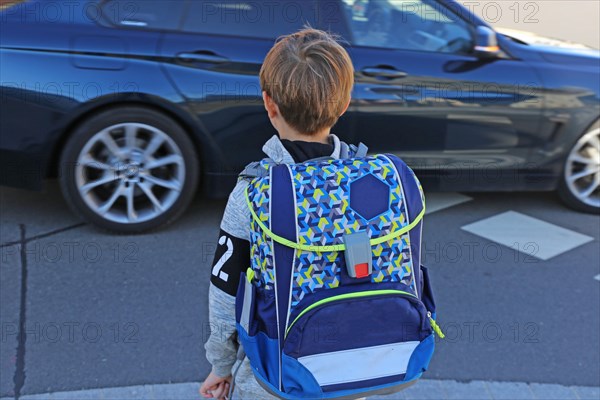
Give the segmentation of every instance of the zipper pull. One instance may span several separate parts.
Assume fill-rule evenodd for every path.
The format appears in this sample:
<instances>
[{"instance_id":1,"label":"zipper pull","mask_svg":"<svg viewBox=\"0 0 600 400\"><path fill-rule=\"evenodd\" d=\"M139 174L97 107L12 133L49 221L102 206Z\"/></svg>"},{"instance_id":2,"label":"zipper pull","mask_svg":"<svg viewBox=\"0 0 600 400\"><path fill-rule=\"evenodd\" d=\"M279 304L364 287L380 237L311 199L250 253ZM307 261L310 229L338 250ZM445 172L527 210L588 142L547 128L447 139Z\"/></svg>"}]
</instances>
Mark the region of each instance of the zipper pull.
<instances>
[{"instance_id":1,"label":"zipper pull","mask_svg":"<svg viewBox=\"0 0 600 400\"><path fill-rule=\"evenodd\" d=\"M442 339L446 338L445 337L445 336L441 329L433 318L431 312L427 311L429 312L427 314L431 324L432 328L437 335Z\"/></svg>"}]
</instances>

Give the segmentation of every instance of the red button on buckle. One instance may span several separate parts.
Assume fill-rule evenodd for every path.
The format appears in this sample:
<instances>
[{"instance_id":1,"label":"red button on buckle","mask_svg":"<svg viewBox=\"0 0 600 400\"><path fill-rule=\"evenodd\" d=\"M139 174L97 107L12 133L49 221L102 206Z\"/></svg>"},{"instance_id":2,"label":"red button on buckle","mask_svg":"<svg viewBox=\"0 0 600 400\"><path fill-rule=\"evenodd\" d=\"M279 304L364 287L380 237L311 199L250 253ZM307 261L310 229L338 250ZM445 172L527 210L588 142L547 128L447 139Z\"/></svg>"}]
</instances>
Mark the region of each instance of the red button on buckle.
<instances>
[{"instance_id":1,"label":"red button on buckle","mask_svg":"<svg viewBox=\"0 0 600 400\"><path fill-rule=\"evenodd\" d=\"M369 274L368 267L368 263L363 263L355 265L355 268L356 278L363 278L368 276Z\"/></svg>"}]
</instances>

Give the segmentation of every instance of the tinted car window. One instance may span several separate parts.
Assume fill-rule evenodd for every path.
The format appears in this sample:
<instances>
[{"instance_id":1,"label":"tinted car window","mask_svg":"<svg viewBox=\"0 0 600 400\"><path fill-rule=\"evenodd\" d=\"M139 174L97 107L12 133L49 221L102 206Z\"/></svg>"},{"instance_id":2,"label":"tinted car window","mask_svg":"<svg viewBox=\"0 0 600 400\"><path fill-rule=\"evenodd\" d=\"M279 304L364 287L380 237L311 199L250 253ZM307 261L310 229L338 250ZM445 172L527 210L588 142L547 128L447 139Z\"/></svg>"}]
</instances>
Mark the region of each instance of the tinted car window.
<instances>
[{"instance_id":1,"label":"tinted car window","mask_svg":"<svg viewBox=\"0 0 600 400\"><path fill-rule=\"evenodd\" d=\"M106 0L102 5L102 16L108 20L114 25L138 28L175 30L179 27L184 10L187 4L187 0Z\"/></svg>"},{"instance_id":2,"label":"tinted car window","mask_svg":"<svg viewBox=\"0 0 600 400\"><path fill-rule=\"evenodd\" d=\"M472 48L472 38L467 23L436 2L427 0L342 0L346 11L342 14L348 19L347 24L352 34L352 41L354 45L437 52L460 53L469 52Z\"/></svg>"},{"instance_id":3,"label":"tinted car window","mask_svg":"<svg viewBox=\"0 0 600 400\"><path fill-rule=\"evenodd\" d=\"M193 0L186 15L182 30L192 32L271 39L301 29L307 23L315 27L315 13L314 0L253 0L249 1L233 0Z\"/></svg>"}]
</instances>

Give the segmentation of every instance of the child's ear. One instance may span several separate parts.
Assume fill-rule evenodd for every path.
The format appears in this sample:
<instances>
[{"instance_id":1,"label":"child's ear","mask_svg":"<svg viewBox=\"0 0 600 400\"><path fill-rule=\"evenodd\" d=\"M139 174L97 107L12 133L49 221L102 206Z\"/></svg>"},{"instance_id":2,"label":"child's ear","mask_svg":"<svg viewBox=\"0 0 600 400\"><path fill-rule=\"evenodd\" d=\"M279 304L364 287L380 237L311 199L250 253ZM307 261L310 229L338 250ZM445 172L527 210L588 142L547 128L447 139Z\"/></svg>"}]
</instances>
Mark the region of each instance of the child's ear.
<instances>
[{"instance_id":1,"label":"child's ear","mask_svg":"<svg viewBox=\"0 0 600 400\"><path fill-rule=\"evenodd\" d=\"M277 106L272 99L266 92L267 91L262 91L262 95L264 103L265 108L268 114L269 118L275 118L277 114L278 109Z\"/></svg>"},{"instance_id":2,"label":"child's ear","mask_svg":"<svg viewBox=\"0 0 600 400\"><path fill-rule=\"evenodd\" d=\"M340 117L346 112L349 107L351 100L350 98L348 101L348 102L344 108L341 114L340 113Z\"/></svg>"},{"instance_id":3,"label":"child's ear","mask_svg":"<svg viewBox=\"0 0 600 400\"><path fill-rule=\"evenodd\" d=\"M268 94L263 89L262 94L262 96L265 108L268 111L267 105L269 98Z\"/></svg>"}]
</instances>

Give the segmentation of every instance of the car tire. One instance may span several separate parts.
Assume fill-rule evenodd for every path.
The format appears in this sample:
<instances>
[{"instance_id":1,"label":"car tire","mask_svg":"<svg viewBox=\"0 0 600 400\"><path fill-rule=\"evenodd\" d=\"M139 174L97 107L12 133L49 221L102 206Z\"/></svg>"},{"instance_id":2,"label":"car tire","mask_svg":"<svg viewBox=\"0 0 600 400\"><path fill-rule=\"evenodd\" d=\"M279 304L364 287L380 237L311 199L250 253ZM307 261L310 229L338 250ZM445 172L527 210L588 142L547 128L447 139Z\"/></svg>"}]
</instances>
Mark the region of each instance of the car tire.
<instances>
[{"instance_id":1,"label":"car tire","mask_svg":"<svg viewBox=\"0 0 600 400\"><path fill-rule=\"evenodd\" d=\"M579 138L571 148L564 162L562 174L558 189L558 193L560 197L566 205L575 210L587 213L596 214L600 214L600 121L597 121Z\"/></svg>"},{"instance_id":2,"label":"car tire","mask_svg":"<svg viewBox=\"0 0 600 400\"><path fill-rule=\"evenodd\" d=\"M85 220L103 229L118 233L139 233L165 226L180 217L192 200L196 192L199 178L199 162L194 145L183 128L171 118L153 109L137 106L126 106L98 112L76 127L67 141L61 156L60 184L64 197L71 208Z\"/></svg>"}]
</instances>

